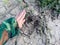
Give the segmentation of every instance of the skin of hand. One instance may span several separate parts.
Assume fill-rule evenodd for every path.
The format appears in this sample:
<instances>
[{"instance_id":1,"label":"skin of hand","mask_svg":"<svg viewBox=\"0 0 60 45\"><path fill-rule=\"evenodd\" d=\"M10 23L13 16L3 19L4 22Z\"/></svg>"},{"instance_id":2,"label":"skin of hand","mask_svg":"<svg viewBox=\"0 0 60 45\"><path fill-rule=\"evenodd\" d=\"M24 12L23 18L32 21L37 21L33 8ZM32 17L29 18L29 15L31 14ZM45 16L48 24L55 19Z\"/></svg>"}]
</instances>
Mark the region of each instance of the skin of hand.
<instances>
[{"instance_id":1,"label":"skin of hand","mask_svg":"<svg viewBox=\"0 0 60 45\"><path fill-rule=\"evenodd\" d=\"M19 16L16 16L16 20L18 24L18 26L21 30L23 23L24 25L25 19L24 20L26 13L25 8L20 14L19 12ZM2 39L0 41L0 45L2 45L4 41L8 40L8 35L7 31L4 31L2 37Z\"/></svg>"},{"instance_id":2,"label":"skin of hand","mask_svg":"<svg viewBox=\"0 0 60 45\"><path fill-rule=\"evenodd\" d=\"M18 26L21 30L23 23L24 25L25 20L24 17L25 19L26 11L24 10L23 9L22 13L19 14L19 16L17 16L16 21L17 19Z\"/></svg>"}]
</instances>

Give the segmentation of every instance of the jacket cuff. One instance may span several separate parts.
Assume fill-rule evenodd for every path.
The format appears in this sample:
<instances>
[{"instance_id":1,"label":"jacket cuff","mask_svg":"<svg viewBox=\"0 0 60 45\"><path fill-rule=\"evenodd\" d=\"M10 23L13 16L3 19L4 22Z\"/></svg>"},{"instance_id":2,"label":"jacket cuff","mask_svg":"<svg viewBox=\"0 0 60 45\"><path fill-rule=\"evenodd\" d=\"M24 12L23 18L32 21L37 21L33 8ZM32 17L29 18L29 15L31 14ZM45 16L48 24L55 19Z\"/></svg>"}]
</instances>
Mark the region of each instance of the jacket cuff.
<instances>
[{"instance_id":1,"label":"jacket cuff","mask_svg":"<svg viewBox=\"0 0 60 45\"><path fill-rule=\"evenodd\" d=\"M5 29L8 33L9 38L11 38L15 36L18 32L18 30L16 29L18 25L17 26L17 22L15 18L13 17L12 17L4 21L3 22L4 26L5 24Z\"/></svg>"}]
</instances>

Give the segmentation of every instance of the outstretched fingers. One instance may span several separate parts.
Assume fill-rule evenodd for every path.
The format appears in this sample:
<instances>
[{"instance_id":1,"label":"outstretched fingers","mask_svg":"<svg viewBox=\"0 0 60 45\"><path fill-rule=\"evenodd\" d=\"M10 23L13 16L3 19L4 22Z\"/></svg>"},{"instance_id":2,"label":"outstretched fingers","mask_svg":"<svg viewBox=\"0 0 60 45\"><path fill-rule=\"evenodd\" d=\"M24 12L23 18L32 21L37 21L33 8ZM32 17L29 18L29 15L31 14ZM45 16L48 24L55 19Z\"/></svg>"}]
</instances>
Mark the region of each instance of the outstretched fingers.
<instances>
[{"instance_id":1,"label":"outstretched fingers","mask_svg":"<svg viewBox=\"0 0 60 45\"><path fill-rule=\"evenodd\" d=\"M25 19L24 20L26 13L25 8L22 12L22 14L21 12L17 18L17 20L19 28L22 28L23 23L24 25Z\"/></svg>"},{"instance_id":2,"label":"outstretched fingers","mask_svg":"<svg viewBox=\"0 0 60 45\"><path fill-rule=\"evenodd\" d=\"M24 18L26 13L25 8L22 12L22 14L21 12L17 18L17 21L19 21L19 20Z\"/></svg>"}]
</instances>

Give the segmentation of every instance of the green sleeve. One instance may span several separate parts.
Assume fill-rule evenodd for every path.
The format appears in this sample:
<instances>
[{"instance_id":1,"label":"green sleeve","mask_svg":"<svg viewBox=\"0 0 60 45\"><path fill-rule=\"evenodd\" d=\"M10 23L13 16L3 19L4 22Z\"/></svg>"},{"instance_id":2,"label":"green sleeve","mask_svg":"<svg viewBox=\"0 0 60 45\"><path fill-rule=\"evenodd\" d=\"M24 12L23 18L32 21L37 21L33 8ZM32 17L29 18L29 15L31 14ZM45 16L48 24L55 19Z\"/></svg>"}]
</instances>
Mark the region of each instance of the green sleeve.
<instances>
[{"instance_id":1,"label":"green sleeve","mask_svg":"<svg viewBox=\"0 0 60 45\"><path fill-rule=\"evenodd\" d=\"M8 37L11 38L15 36L18 32L17 26L18 28L17 22L14 17L12 17L6 20L4 20L0 26L0 40L2 37L2 35L5 30L8 32Z\"/></svg>"}]
</instances>

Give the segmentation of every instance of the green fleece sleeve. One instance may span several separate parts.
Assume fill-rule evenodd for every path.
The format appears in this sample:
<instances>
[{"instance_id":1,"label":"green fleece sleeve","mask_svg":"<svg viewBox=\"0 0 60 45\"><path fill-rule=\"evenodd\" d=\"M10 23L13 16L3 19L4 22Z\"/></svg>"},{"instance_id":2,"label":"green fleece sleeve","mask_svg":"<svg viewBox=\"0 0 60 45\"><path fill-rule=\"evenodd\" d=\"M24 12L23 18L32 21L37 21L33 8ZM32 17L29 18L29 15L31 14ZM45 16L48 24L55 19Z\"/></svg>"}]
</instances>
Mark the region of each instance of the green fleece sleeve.
<instances>
[{"instance_id":1,"label":"green fleece sleeve","mask_svg":"<svg viewBox=\"0 0 60 45\"><path fill-rule=\"evenodd\" d=\"M0 40L2 37L2 35L5 30L8 32L8 37L11 38L15 36L18 32L17 26L18 28L17 22L14 17L12 17L6 20L4 20L0 26Z\"/></svg>"}]
</instances>

